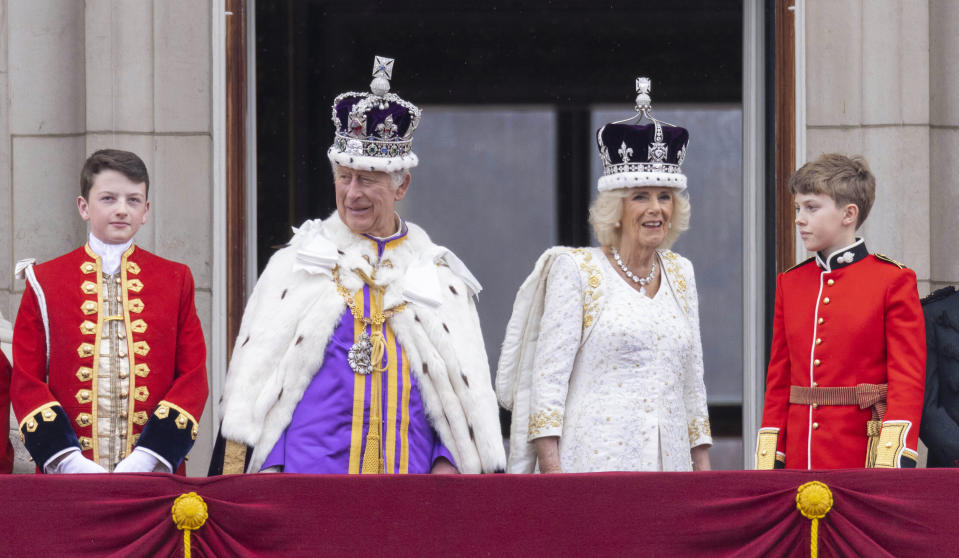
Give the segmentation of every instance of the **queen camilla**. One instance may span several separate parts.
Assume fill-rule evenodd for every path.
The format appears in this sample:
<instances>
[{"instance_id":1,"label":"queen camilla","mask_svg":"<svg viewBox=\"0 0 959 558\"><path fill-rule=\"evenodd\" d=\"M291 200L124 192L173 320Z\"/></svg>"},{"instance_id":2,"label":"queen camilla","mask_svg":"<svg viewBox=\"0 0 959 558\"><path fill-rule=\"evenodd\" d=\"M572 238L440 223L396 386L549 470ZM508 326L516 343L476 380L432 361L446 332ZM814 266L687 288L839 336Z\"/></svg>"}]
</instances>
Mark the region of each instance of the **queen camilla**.
<instances>
[{"instance_id":1,"label":"queen camilla","mask_svg":"<svg viewBox=\"0 0 959 558\"><path fill-rule=\"evenodd\" d=\"M668 249L689 226L690 208L682 166L689 132L651 117L649 78L637 78L637 118L604 125L596 135L605 173L598 181L599 193L590 209L590 220L601 248L552 247L543 254L519 290L507 329L496 378L496 392L501 405L513 412L508 472L679 471L708 469L711 440L706 401L696 285L691 262Z\"/></svg>"}]
</instances>

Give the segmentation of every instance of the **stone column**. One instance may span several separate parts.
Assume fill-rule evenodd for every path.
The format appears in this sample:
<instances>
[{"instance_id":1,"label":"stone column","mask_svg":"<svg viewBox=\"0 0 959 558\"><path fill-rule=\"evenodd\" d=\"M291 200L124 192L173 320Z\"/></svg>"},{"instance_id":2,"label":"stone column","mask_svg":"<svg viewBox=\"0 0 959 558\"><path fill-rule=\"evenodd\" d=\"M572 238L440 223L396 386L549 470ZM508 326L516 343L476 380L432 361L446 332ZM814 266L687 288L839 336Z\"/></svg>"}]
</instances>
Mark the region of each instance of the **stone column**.
<instances>
[{"instance_id":1,"label":"stone column","mask_svg":"<svg viewBox=\"0 0 959 558\"><path fill-rule=\"evenodd\" d=\"M807 132L807 161L827 152L865 155L877 180L877 199L861 231L871 251L883 253L904 263L918 274L920 294L928 294L931 283L930 238L930 171L929 68L929 8L927 0L806 0Z\"/></svg>"},{"instance_id":2,"label":"stone column","mask_svg":"<svg viewBox=\"0 0 959 558\"><path fill-rule=\"evenodd\" d=\"M930 150L931 177L930 181L932 289L949 285L959 286L959 250L955 247L959 236L959 149L959 68L956 63L959 56L959 3L951 0L933 0L930 4L929 46L930 50Z\"/></svg>"}]
</instances>

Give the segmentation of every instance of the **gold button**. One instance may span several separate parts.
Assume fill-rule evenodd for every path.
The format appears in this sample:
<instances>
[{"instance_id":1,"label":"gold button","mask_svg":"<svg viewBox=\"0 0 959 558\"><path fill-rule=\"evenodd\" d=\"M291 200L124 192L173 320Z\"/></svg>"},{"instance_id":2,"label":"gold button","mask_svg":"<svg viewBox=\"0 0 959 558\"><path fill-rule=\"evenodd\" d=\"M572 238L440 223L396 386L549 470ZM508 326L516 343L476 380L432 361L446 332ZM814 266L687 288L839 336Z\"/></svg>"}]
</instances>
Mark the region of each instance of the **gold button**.
<instances>
[{"instance_id":1,"label":"gold button","mask_svg":"<svg viewBox=\"0 0 959 558\"><path fill-rule=\"evenodd\" d=\"M819 345L822 343L822 339L821 338L817 338L816 340L816 344Z\"/></svg>"},{"instance_id":2,"label":"gold button","mask_svg":"<svg viewBox=\"0 0 959 558\"><path fill-rule=\"evenodd\" d=\"M85 358L93 356L94 352L94 345L87 343L82 343L77 350L78 356L81 358Z\"/></svg>"},{"instance_id":3,"label":"gold button","mask_svg":"<svg viewBox=\"0 0 959 558\"><path fill-rule=\"evenodd\" d=\"M886 446L887 448L891 448L892 447L892 443L890 442L886 442Z\"/></svg>"},{"instance_id":4,"label":"gold button","mask_svg":"<svg viewBox=\"0 0 959 558\"><path fill-rule=\"evenodd\" d=\"M96 331L96 324L88 320L84 320L80 325L81 334L88 335L95 335Z\"/></svg>"},{"instance_id":5,"label":"gold button","mask_svg":"<svg viewBox=\"0 0 959 558\"><path fill-rule=\"evenodd\" d=\"M137 298L138 299L133 299L128 302L128 307L130 312L137 313L141 313L145 306L141 299Z\"/></svg>"},{"instance_id":6,"label":"gold button","mask_svg":"<svg viewBox=\"0 0 959 558\"><path fill-rule=\"evenodd\" d=\"M824 319L820 317L818 320L818 324L821 325L823 324L824 320Z\"/></svg>"},{"instance_id":7,"label":"gold button","mask_svg":"<svg viewBox=\"0 0 959 558\"><path fill-rule=\"evenodd\" d=\"M812 387L818 387L818 382L814 382L816 381L812 382Z\"/></svg>"},{"instance_id":8,"label":"gold button","mask_svg":"<svg viewBox=\"0 0 959 558\"><path fill-rule=\"evenodd\" d=\"M813 425L813 429L817 429L819 428L819 424L818 422L814 422Z\"/></svg>"},{"instance_id":9,"label":"gold button","mask_svg":"<svg viewBox=\"0 0 959 558\"><path fill-rule=\"evenodd\" d=\"M815 410L816 409L818 409L818 405L819 404L816 403L812 404L812 408Z\"/></svg>"},{"instance_id":10,"label":"gold button","mask_svg":"<svg viewBox=\"0 0 959 558\"><path fill-rule=\"evenodd\" d=\"M824 305L825 304L829 304L830 302L830 301L829 297L825 297L823 300Z\"/></svg>"},{"instance_id":11,"label":"gold button","mask_svg":"<svg viewBox=\"0 0 959 558\"><path fill-rule=\"evenodd\" d=\"M818 367L819 366L821 365L821 361L819 359L815 359L814 361L814 365Z\"/></svg>"},{"instance_id":12,"label":"gold button","mask_svg":"<svg viewBox=\"0 0 959 558\"><path fill-rule=\"evenodd\" d=\"M767 455L767 451L766 450L762 450L761 453L762 457L763 456Z\"/></svg>"},{"instance_id":13,"label":"gold button","mask_svg":"<svg viewBox=\"0 0 959 558\"><path fill-rule=\"evenodd\" d=\"M120 371L119 374L119 378L122 379L126 379L129 375L130 374L126 371Z\"/></svg>"},{"instance_id":14,"label":"gold button","mask_svg":"<svg viewBox=\"0 0 959 558\"><path fill-rule=\"evenodd\" d=\"M835 281L832 279L830 279L827 281L827 285L831 286L834 285Z\"/></svg>"},{"instance_id":15,"label":"gold button","mask_svg":"<svg viewBox=\"0 0 959 558\"><path fill-rule=\"evenodd\" d=\"M129 391L125 389L121 391L121 397L124 398L128 397L129 393Z\"/></svg>"},{"instance_id":16,"label":"gold button","mask_svg":"<svg viewBox=\"0 0 959 558\"><path fill-rule=\"evenodd\" d=\"M80 367L77 372L76 376L80 382L91 381L93 372L92 368L86 367Z\"/></svg>"},{"instance_id":17,"label":"gold button","mask_svg":"<svg viewBox=\"0 0 959 558\"><path fill-rule=\"evenodd\" d=\"M133 344L133 352L140 356L145 356L149 353L150 349L149 344L145 341L138 341Z\"/></svg>"}]
</instances>

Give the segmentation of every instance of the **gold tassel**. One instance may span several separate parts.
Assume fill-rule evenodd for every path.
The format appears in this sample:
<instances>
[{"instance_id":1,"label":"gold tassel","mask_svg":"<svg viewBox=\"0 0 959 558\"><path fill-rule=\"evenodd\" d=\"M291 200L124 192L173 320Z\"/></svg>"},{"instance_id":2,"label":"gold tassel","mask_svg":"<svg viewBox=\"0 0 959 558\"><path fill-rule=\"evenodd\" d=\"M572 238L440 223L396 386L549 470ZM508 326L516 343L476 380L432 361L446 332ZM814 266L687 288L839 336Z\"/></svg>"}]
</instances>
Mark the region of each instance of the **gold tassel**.
<instances>
[{"instance_id":1,"label":"gold tassel","mask_svg":"<svg viewBox=\"0 0 959 558\"><path fill-rule=\"evenodd\" d=\"M378 474L383 473L383 462L380 449L381 436L380 431L382 421L380 417L381 397L381 372L375 369L372 374L369 427L362 464L361 474Z\"/></svg>"},{"instance_id":2,"label":"gold tassel","mask_svg":"<svg viewBox=\"0 0 959 558\"><path fill-rule=\"evenodd\" d=\"M183 530L184 552L184 558L190 558L191 554L191 546L190 535L191 531L196 530L203 526L208 517L208 509L204 500L194 492L182 494L176 498L171 510L172 515L172 519L178 529Z\"/></svg>"},{"instance_id":3,"label":"gold tassel","mask_svg":"<svg viewBox=\"0 0 959 558\"><path fill-rule=\"evenodd\" d=\"M382 362L386 346L384 337L381 330L382 322L378 323L371 326L371 362L373 369L371 376L369 429L362 463L361 474L378 474L383 473L384 465L380 449L382 421L381 415L382 381L382 373L384 369ZM382 312L382 304L383 290L379 288L371 288L371 304L370 315L374 316Z\"/></svg>"},{"instance_id":4,"label":"gold tassel","mask_svg":"<svg viewBox=\"0 0 959 558\"><path fill-rule=\"evenodd\" d=\"M865 468L875 468L877 458L879 437L881 429L881 421L877 420L871 420L867 422L867 434L868 440L866 462Z\"/></svg>"},{"instance_id":5,"label":"gold tassel","mask_svg":"<svg viewBox=\"0 0 959 558\"><path fill-rule=\"evenodd\" d=\"M827 485L818 481L811 481L800 486L797 491L796 505L802 515L811 520L810 551L811 558L818 558L818 521L830 511L833 505L833 495Z\"/></svg>"}]
</instances>

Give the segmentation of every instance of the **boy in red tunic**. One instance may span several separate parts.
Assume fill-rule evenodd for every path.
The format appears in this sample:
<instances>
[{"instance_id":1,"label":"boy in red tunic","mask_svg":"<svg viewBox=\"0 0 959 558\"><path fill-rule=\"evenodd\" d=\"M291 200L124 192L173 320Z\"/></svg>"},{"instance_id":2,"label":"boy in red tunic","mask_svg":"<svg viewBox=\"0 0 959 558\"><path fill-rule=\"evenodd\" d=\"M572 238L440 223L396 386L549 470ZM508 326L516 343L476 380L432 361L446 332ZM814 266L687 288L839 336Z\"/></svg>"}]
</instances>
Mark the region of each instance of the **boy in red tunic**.
<instances>
[{"instance_id":1,"label":"boy in red tunic","mask_svg":"<svg viewBox=\"0 0 959 558\"><path fill-rule=\"evenodd\" d=\"M81 194L76 201L81 216L91 226L87 244L54 260L34 266L32 259L17 263L17 274L28 280L14 328L11 398L25 445L40 470L47 473L170 472L179 470L198 433L198 422L208 393L204 341L194 304L194 283L188 267L166 260L133 245L133 237L147 219L149 179L144 162L132 152L102 149L88 158L81 173Z\"/></svg>"},{"instance_id":2,"label":"boy in red tunic","mask_svg":"<svg viewBox=\"0 0 959 558\"><path fill-rule=\"evenodd\" d=\"M777 279L773 333L763 416L757 444L757 469L789 468L814 469L869 467L915 467L925 379L925 332L915 273L883 255L869 253L863 240L854 235L866 218L875 198L875 180L863 158L828 154L801 167L788 182L795 201L797 227L807 250L817 255L779 275Z\"/></svg>"}]
</instances>

